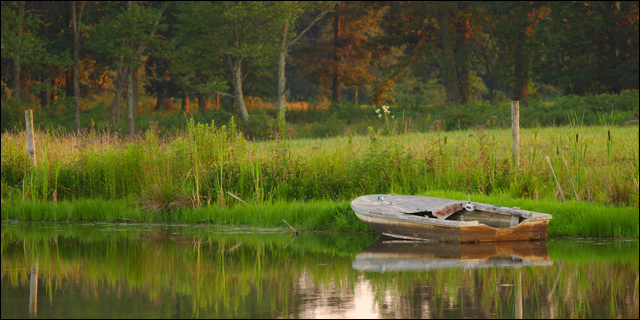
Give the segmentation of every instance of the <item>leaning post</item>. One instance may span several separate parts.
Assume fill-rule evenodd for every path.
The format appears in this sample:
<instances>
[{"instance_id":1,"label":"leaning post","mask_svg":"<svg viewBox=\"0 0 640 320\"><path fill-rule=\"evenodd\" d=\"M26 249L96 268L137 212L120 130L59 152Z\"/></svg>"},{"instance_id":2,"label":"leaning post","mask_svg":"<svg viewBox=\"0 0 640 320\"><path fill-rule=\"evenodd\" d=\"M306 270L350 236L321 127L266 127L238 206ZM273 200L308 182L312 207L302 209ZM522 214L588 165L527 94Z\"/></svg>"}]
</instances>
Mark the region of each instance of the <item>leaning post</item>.
<instances>
[{"instance_id":1,"label":"leaning post","mask_svg":"<svg viewBox=\"0 0 640 320\"><path fill-rule=\"evenodd\" d=\"M36 159L35 144L34 137L33 114L33 110L28 108L25 112L26 126L27 140L27 144L29 156L32 164L34 167L36 164Z\"/></svg>"},{"instance_id":2,"label":"leaning post","mask_svg":"<svg viewBox=\"0 0 640 320\"><path fill-rule=\"evenodd\" d=\"M512 136L512 140L513 158L515 167L519 167L519 101L511 101L511 116Z\"/></svg>"}]
</instances>

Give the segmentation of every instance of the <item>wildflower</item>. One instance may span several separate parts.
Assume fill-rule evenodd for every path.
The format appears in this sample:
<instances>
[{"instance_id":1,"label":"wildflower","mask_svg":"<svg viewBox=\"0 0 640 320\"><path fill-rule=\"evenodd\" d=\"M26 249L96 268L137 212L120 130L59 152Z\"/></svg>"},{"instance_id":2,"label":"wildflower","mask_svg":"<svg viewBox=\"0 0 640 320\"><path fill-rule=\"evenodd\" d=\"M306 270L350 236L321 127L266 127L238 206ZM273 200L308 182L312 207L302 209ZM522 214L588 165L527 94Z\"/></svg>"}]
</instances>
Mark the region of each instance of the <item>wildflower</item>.
<instances>
[{"instance_id":1,"label":"wildflower","mask_svg":"<svg viewBox=\"0 0 640 320\"><path fill-rule=\"evenodd\" d=\"M91 128L90 131L91 133L95 132L95 128Z\"/></svg>"},{"instance_id":2,"label":"wildflower","mask_svg":"<svg viewBox=\"0 0 640 320\"><path fill-rule=\"evenodd\" d=\"M86 147L86 143L84 141L81 145L83 148Z\"/></svg>"},{"instance_id":3,"label":"wildflower","mask_svg":"<svg viewBox=\"0 0 640 320\"><path fill-rule=\"evenodd\" d=\"M117 135L118 135L118 132L117 131L112 134Z\"/></svg>"},{"instance_id":4,"label":"wildflower","mask_svg":"<svg viewBox=\"0 0 640 320\"><path fill-rule=\"evenodd\" d=\"M313 148L312 146L312 150L314 150L318 149L318 146L314 146Z\"/></svg>"},{"instance_id":5,"label":"wildflower","mask_svg":"<svg viewBox=\"0 0 640 320\"><path fill-rule=\"evenodd\" d=\"M288 148L284 148L283 151L286 151L284 152L288 151Z\"/></svg>"},{"instance_id":6,"label":"wildflower","mask_svg":"<svg viewBox=\"0 0 640 320\"><path fill-rule=\"evenodd\" d=\"M435 128L432 124L430 127L429 125L429 130L435 130Z\"/></svg>"},{"instance_id":7,"label":"wildflower","mask_svg":"<svg viewBox=\"0 0 640 320\"><path fill-rule=\"evenodd\" d=\"M82 133L83 132L86 132L88 128L84 127L85 128L81 128Z\"/></svg>"},{"instance_id":8,"label":"wildflower","mask_svg":"<svg viewBox=\"0 0 640 320\"><path fill-rule=\"evenodd\" d=\"M399 133L395 128L393 131L394 134L398 134Z\"/></svg>"},{"instance_id":9,"label":"wildflower","mask_svg":"<svg viewBox=\"0 0 640 320\"><path fill-rule=\"evenodd\" d=\"M80 133L78 133L77 136L81 138L82 137L84 136Z\"/></svg>"},{"instance_id":10,"label":"wildflower","mask_svg":"<svg viewBox=\"0 0 640 320\"><path fill-rule=\"evenodd\" d=\"M468 137L474 137L474 136L471 132L470 134L469 132Z\"/></svg>"},{"instance_id":11,"label":"wildflower","mask_svg":"<svg viewBox=\"0 0 640 320\"><path fill-rule=\"evenodd\" d=\"M496 117L495 115L491 117L492 120L496 120L497 119L497 115Z\"/></svg>"}]
</instances>

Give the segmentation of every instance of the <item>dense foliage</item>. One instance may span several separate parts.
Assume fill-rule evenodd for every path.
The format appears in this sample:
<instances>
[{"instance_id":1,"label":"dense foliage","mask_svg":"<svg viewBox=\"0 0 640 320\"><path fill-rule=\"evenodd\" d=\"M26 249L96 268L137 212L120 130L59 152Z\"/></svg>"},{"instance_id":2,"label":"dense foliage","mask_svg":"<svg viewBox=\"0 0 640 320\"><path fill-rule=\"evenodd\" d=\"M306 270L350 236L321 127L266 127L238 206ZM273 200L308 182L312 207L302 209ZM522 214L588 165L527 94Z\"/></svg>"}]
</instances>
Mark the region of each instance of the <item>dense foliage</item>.
<instances>
[{"instance_id":1,"label":"dense foliage","mask_svg":"<svg viewBox=\"0 0 640 320\"><path fill-rule=\"evenodd\" d=\"M637 118L639 6L637 2L339 2L157 2L139 1L117 2L58 2L16 1L2 3L2 131L24 122L21 112L28 107L36 110L36 123L46 128L64 127L75 132L94 123L104 129L135 134L148 130L147 122L157 119L161 130L179 127L175 119L183 119L182 113L193 114L196 121L226 123L234 114L247 137L264 137L276 117L284 121L284 115L273 111L276 99L287 99L287 119L302 126L321 120L312 131L322 136L371 114L371 108L387 104L417 121L420 114L446 120L450 128L472 126L477 113L499 114L512 98L527 106L524 124L565 124L567 107L590 123L594 111L617 112L619 122ZM595 101L598 94L616 96L622 92L624 104ZM578 95L559 99L558 94ZM361 113L362 105L372 106ZM315 113L330 108L331 112Z\"/></svg>"}]
</instances>

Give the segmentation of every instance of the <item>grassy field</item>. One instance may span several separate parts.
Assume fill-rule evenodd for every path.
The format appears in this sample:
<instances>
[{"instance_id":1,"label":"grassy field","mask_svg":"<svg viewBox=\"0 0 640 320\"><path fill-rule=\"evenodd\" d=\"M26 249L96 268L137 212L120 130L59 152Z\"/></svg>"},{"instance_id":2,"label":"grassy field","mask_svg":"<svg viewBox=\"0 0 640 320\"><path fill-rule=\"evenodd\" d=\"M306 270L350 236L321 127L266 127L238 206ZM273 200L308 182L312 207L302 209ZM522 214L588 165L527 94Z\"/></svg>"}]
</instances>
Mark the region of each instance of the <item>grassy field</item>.
<instances>
[{"instance_id":1,"label":"grassy field","mask_svg":"<svg viewBox=\"0 0 640 320\"><path fill-rule=\"evenodd\" d=\"M156 219L142 216L161 216L163 220L261 225L261 214L249 214L250 220L244 221L241 213L229 220L214 219L211 212L230 210L246 203L246 209L301 205L292 212L321 211L349 211L345 203L360 195L381 193L414 194L452 193L462 200L468 191L474 201L503 205L531 204L530 210L553 213L565 210L570 213L556 232L563 235L638 236L638 126L621 127L609 125L591 127L574 126L521 129L519 166L512 161L511 130L494 127L496 119L489 118L472 130L444 131L435 124L428 132L393 131L390 125L370 130L369 134L321 139L291 139L291 130L283 126L266 141L246 141L233 124L221 127L189 123L185 132L175 136L157 136L153 124L144 136L132 137L120 134L86 130L77 135L36 133L37 165L33 167L29 164L24 131L2 134L2 186L3 218L45 219L23 214L4 215L7 207L20 208L50 202L73 200L74 206L86 201L125 199L136 206L131 216L122 218L145 221ZM303 228L318 229L363 230L350 220L351 214L344 214L344 221L323 220L305 212L304 218L286 216ZM607 209L636 212L622 227L598 226L607 219ZM587 230L565 224L593 225L592 229L609 228L606 232ZM60 220L83 217L61 213ZM558 205L536 210L536 204ZM110 219L108 215L89 218L90 214L85 219ZM322 209L328 203L333 203L334 209ZM635 231L626 228L635 222ZM287 217L273 219L277 224Z\"/></svg>"}]
</instances>

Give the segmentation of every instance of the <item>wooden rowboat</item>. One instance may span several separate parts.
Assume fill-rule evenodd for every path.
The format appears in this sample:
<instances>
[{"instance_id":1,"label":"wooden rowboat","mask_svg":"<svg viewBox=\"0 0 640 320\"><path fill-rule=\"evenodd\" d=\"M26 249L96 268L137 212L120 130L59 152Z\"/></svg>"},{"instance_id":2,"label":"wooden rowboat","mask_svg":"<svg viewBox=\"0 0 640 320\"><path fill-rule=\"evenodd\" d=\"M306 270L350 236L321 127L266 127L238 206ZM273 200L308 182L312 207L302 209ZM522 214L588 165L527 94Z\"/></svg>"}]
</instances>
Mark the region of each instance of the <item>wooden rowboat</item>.
<instances>
[{"instance_id":1,"label":"wooden rowboat","mask_svg":"<svg viewBox=\"0 0 640 320\"><path fill-rule=\"evenodd\" d=\"M395 195L366 195L354 199L351 203L351 207L360 220L384 236L400 239L440 242L458 242L462 243L508 241L538 241L546 238L548 223L552 218L549 214L535 212L474 202L419 196Z\"/></svg>"},{"instance_id":2,"label":"wooden rowboat","mask_svg":"<svg viewBox=\"0 0 640 320\"><path fill-rule=\"evenodd\" d=\"M411 271L456 268L468 269L501 267L508 268L517 268L527 266L552 266L554 262L548 258L546 241L489 242L481 243L436 243L401 240L390 240L380 236L375 242L357 255L352 263L352 267L357 270L381 272L390 271Z\"/></svg>"}]
</instances>

